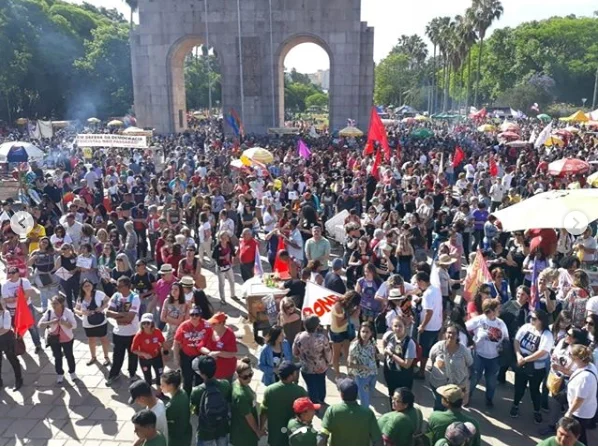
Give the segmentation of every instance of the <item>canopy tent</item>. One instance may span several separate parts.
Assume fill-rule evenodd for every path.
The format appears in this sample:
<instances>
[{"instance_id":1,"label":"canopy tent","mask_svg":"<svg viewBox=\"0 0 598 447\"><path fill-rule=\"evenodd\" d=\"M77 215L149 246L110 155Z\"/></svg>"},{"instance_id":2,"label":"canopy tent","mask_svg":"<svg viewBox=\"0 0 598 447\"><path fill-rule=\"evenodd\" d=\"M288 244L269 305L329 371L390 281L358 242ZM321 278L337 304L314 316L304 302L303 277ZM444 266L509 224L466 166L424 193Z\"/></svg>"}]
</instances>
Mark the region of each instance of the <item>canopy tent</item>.
<instances>
[{"instance_id":1,"label":"canopy tent","mask_svg":"<svg viewBox=\"0 0 598 447\"><path fill-rule=\"evenodd\" d=\"M548 169L549 174L556 176L561 176L579 174L584 174L590 171L590 165L586 161L578 159L572 158L565 158L563 159L557 160L549 164Z\"/></svg>"},{"instance_id":2,"label":"canopy tent","mask_svg":"<svg viewBox=\"0 0 598 447\"><path fill-rule=\"evenodd\" d=\"M578 111L571 115L571 116L563 118L560 118L561 121L572 122L585 122L589 121L589 119L583 111L579 110Z\"/></svg>"},{"instance_id":3,"label":"canopy tent","mask_svg":"<svg viewBox=\"0 0 598 447\"><path fill-rule=\"evenodd\" d=\"M355 127L351 126L349 126L339 131L339 135L342 137L359 137L363 136L363 132L359 129Z\"/></svg>"},{"instance_id":4,"label":"canopy tent","mask_svg":"<svg viewBox=\"0 0 598 447\"><path fill-rule=\"evenodd\" d=\"M544 122L547 122L552 120L551 116L550 116L547 114L540 114L536 117L540 120Z\"/></svg>"},{"instance_id":5,"label":"canopy tent","mask_svg":"<svg viewBox=\"0 0 598 447\"><path fill-rule=\"evenodd\" d=\"M431 137L435 134L434 133L433 131L427 128L420 128L413 130L410 135L415 138L420 138L422 139Z\"/></svg>"},{"instance_id":6,"label":"canopy tent","mask_svg":"<svg viewBox=\"0 0 598 447\"><path fill-rule=\"evenodd\" d=\"M274 159L273 155L267 150L263 148L259 147L255 147L248 149L243 152L241 160L243 160L243 157L253 161L257 161L258 163L267 164L272 163Z\"/></svg>"},{"instance_id":7,"label":"canopy tent","mask_svg":"<svg viewBox=\"0 0 598 447\"><path fill-rule=\"evenodd\" d=\"M87 122L91 124L96 124L101 122L101 120L95 117L91 117L87 119Z\"/></svg>"},{"instance_id":8,"label":"canopy tent","mask_svg":"<svg viewBox=\"0 0 598 447\"><path fill-rule=\"evenodd\" d=\"M30 162L34 161L37 162L43 162L45 155L43 151L34 145L28 142L18 142L8 142L0 145L0 161L11 162L9 163Z\"/></svg>"},{"instance_id":9,"label":"canopy tent","mask_svg":"<svg viewBox=\"0 0 598 447\"><path fill-rule=\"evenodd\" d=\"M598 220L598 189L575 189L573 190L553 190L535 195L528 199L493 213L501 223L503 231L510 232L531 229L557 229L564 228L577 230L577 225L584 225L574 215L578 213L584 215L587 219L586 224Z\"/></svg>"},{"instance_id":10,"label":"canopy tent","mask_svg":"<svg viewBox=\"0 0 598 447\"><path fill-rule=\"evenodd\" d=\"M124 135L143 136L147 136L149 137L153 136L153 131L151 130L147 130L132 126L133 127L129 127L122 131L123 136Z\"/></svg>"},{"instance_id":11,"label":"canopy tent","mask_svg":"<svg viewBox=\"0 0 598 447\"><path fill-rule=\"evenodd\" d=\"M412 115L414 116L419 113L418 110L412 107L407 105L404 105L400 107L396 109L395 108L395 113L402 115Z\"/></svg>"},{"instance_id":12,"label":"canopy tent","mask_svg":"<svg viewBox=\"0 0 598 447\"><path fill-rule=\"evenodd\" d=\"M544 141L543 145L548 147L551 146L555 147L553 146L563 147L565 144L563 140L558 136L554 135L553 135L549 137Z\"/></svg>"},{"instance_id":13,"label":"canopy tent","mask_svg":"<svg viewBox=\"0 0 598 447\"><path fill-rule=\"evenodd\" d=\"M120 127L124 125L122 121L118 120L113 120L109 122L106 124L110 127Z\"/></svg>"}]
</instances>

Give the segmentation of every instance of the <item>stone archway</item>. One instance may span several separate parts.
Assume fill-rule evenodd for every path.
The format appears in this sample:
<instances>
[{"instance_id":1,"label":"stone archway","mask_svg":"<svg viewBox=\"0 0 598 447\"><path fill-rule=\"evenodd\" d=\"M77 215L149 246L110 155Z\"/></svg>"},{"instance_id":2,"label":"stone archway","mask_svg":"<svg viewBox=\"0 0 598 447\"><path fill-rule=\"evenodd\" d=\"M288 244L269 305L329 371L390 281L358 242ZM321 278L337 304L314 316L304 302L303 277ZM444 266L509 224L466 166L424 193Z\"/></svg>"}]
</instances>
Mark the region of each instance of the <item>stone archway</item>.
<instances>
[{"instance_id":1,"label":"stone archway","mask_svg":"<svg viewBox=\"0 0 598 447\"><path fill-rule=\"evenodd\" d=\"M154 127L158 132L167 133L180 131L186 127L186 119L181 126L180 111L184 111L184 79L181 62L186 51L209 35L208 45L217 49L221 72L223 113L227 113L233 109L241 116L246 131L262 134L279 122L280 80L277 74L281 55L303 39L319 44L328 52L331 64L331 77L330 126L334 130L345 126L347 117L356 119L359 127L367 128L373 93L374 73L373 50L373 29L361 20L361 0L139 0L139 14L140 22L131 35L131 46L135 107L139 125Z\"/></svg>"},{"instance_id":2,"label":"stone archway","mask_svg":"<svg viewBox=\"0 0 598 447\"><path fill-rule=\"evenodd\" d=\"M277 52L277 76L276 76L278 100L277 107L277 126L284 126L285 107L284 96L284 61L289 52L295 47L304 43L312 43L317 45L327 53L329 59L330 69L330 77L331 81L334 79L334 65L333 54L328 45L323 39L316 35L312 34L299 34L287 38L280 46ZM329 116L330 122L333 122L332 118L333 114L333 93L334 83L330 82L329 97Z\"/></svg>"}]
</instances>

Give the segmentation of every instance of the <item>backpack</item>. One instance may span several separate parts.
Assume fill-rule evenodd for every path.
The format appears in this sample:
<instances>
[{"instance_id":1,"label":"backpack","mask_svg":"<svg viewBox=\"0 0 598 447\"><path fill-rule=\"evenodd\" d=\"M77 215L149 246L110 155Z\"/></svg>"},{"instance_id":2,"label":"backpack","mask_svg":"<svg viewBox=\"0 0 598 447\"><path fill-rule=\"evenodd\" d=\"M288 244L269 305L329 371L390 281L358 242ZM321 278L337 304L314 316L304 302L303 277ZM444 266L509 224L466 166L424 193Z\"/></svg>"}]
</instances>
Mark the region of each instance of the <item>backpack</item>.
<instances>
[{"instance_id":1,"label":"backpack","mask_svg":"<svg viewBox=\"0 0 598 447\"><path fill-rule=\"evenodd\" d=\"M201 384L204 390L201 396L198 409L199 422L203 428L207 428L214 431L224 424L228 422L229 414L229 407L222 392L220 390L217 384L213 382Z\"/></svg>"}]
</instances>

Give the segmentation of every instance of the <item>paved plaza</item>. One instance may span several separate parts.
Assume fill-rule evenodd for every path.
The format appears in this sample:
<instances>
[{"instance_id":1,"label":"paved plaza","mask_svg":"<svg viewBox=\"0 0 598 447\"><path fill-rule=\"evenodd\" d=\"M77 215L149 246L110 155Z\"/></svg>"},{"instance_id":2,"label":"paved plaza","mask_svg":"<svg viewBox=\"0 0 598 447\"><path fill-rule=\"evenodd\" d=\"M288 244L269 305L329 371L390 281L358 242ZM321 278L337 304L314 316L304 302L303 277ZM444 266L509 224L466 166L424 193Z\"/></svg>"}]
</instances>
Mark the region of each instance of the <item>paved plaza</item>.
<instances>
[{"instance_id":1,"label":"paved plaza","mask_svg":"<svg viewBox=\"0 0 598 447\"><path fill-rule=\"evenodd\" d=\"M13 377L10 365L5 360L3 366L4 389L0 391L0 445L132 445L135 439L133 426L130 420L136 409L128 404L128 378L124 377L111 388L105 386L106 368L98 365L85 366L90 357L83 330L79 325L76 331L74 349L77 366L76 372L81 380L77 383L70 382L67 375L62 386L55 385L56 377L50 351L46 350L39 355L35 354L29 335L25 335L28 351L21 359L24 369L24 387L17 392L12 392ZM472 407L466 410L480 421L484 445L535 445L539 438L538 432L539 426L533 423L531 405L527 394L521 405L521 419L511 419L508 414L512 398L513 388L511 383L498 387L494 409L488 410L484 407L484 395L480 390L474 397ZM221 307L217 298L217 277L209 270L204 270L207 280L207 293L213 297L212 302L216 310L223 310L230 315L228 323L237 331L240 355L248 354L256 362L257 349L243 306L230 300L228 305ZM417 403L426 418L430 414L433 401L432 393L423 381L416 381L414 389ZM381 373L371 405L378 415L390 410ZM330 373L327 389L327 403L332 404L341 401ZM258 396L258 402L262 400L264 388L260 381L261 373L256 369L254 388ZM241 278L237 274L237 283L240 288ZM319 419L314 424L319 427Z\"/></svg>"}]
</instances>

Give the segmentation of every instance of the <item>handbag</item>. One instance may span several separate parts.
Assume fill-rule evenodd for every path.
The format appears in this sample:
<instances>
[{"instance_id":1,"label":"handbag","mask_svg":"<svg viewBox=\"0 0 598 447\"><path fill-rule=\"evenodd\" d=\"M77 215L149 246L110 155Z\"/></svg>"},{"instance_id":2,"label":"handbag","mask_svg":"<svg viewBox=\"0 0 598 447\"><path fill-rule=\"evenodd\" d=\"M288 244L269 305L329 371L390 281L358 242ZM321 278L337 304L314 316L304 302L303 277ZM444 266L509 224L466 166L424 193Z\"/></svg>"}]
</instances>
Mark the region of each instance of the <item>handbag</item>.
<instances>
[{"instance_id":1,"label":"handbag","mask_svg":"<svg viewBox=\"0 0 598 447\"><path fill-rule=\"evenodd\" d=\"M26 348L24 340L20 337L15 335L14 351L15 355L20 356L21 356L26 352Z\"/></svg>"},{"instance_id":2,"label":"handbag","mask_svg":"<svg viewBox=\"0 0 598 447\"><path fill-rule=\"evenodd\" d=\"M46 331L46 348L49 347L55 346L60 344L59 334L60 330L60 325L58 325L58 331L55 333L51 333L48 331ZM47 312L47 316L48 320L50 319L51 311L52 310L48 310Z\"/></svg>"},{"instance_id":3,"label":"handbag","mask_svg":"<svg viewBox=\"0 0 598 447\"><path fill-rule=\"evenodd\" d=\"M552 372L550 372L547 378L547 388L551 395L555 396L561 391L564 382L564 378Z\"/></svg>"},{"instance_id":4,"label":"handbag","mask_svg":"<svg viewBox=\"0 0 598 447\"><path fill-rule=\"evenodd\" d=\"M105 320L106 319L104 314L102 313L92 313L87 316L87 320L90 325L97 326L101 325ZM94 295L93 299L92 299L89 308L88 306L88 311L94 311L98 308L96 300Z\"/></svg>"}]
</instances>

